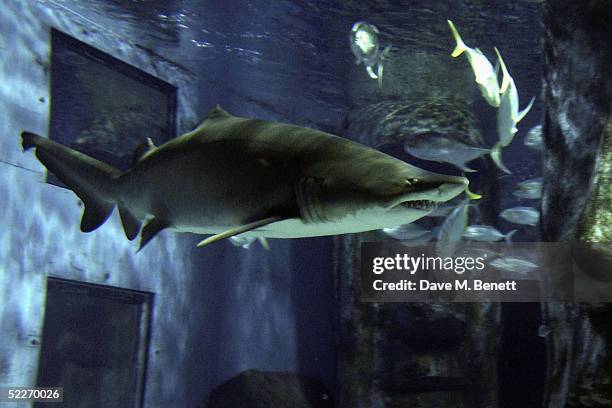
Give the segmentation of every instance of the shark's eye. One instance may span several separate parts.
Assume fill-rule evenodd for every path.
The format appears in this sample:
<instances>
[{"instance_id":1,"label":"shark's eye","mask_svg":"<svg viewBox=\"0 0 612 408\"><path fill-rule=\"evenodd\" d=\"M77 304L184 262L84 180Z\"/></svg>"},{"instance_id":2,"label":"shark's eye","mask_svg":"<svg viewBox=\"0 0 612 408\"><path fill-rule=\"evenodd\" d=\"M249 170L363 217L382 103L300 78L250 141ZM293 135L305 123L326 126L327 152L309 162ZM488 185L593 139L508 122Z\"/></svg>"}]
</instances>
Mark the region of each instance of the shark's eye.
<instances>
[{"instance_id":1,"label":"shark's eye","mask_svg":"<svg viewBox=\"0 0 612 408\"><path fill-rule=\"evenodd\" d=\"M419 181L419 180L415 178L410 178L412 179L406 179L405 182L407 185L412 186L416 185Z\"/></svg>"}]
</instances>

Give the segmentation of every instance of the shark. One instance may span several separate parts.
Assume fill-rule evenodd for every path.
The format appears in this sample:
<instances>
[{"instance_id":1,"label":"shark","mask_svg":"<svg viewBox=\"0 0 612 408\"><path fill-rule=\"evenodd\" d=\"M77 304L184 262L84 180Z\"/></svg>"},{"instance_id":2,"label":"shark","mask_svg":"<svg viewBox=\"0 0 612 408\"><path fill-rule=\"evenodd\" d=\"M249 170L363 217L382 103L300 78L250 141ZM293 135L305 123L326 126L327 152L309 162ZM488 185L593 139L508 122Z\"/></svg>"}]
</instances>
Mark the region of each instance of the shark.
<instances>
[{"instance_id":1,"label":"shark","mask_svg":"<svg viewBox=\"0 0 612 408\"><path fill-rule=\"evenodd\" d=\"M140 232L139 251L163 229L211 235L199 243L200 247L227 238L238 236L260 238L299 238L363 232L410 223L430 213L438 203L450 200L467 189L469 182L465 177L439 174L426 171L369 147L335 135L294 125L233 116L217 105L195 129L158 146L149 143L148 150L128 170L123 171L48 138L25 131L21 134L23 151L33 149L39 161L77 195L85 205L80 226L82 232L90 232L101 226L117 207L127 240L134 240Z\"/></svg>"}]
</instances>

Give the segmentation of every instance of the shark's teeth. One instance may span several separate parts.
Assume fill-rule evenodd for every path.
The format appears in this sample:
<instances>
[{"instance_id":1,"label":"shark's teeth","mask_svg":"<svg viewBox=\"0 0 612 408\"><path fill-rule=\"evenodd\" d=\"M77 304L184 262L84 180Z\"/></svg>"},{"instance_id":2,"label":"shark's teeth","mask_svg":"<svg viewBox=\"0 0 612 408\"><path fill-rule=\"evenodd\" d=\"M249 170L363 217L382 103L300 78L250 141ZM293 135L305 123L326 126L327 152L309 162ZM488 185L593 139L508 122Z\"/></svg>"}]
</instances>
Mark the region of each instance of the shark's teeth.
<instances>
[{"instance_id":1,"label":"shark's teeth","mask_svg":"<svg viewBox=\"0 0 612 408\"><path fill-rule=\"evenodd\" d=\"M423 210L433 211L436 207L436 203L432 201L426 200L416 200L414 201L407 201L403 202L399 205L403 206L401 207Z\"/></svg>"}]
</instances>

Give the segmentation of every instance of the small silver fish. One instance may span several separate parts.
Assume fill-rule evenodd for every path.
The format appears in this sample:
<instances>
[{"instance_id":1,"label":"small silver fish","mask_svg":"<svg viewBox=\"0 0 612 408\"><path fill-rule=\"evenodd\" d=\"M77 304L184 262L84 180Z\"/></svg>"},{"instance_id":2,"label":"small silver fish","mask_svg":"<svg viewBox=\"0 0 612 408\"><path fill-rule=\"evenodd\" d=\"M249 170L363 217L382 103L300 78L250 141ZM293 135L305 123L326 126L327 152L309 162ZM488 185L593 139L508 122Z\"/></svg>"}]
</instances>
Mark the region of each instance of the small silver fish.
<instances>
[{"instance_id":1,"label":"small silver fish","mask_svg":"<svg viewBox=\"0 0 612 408\"><path fill-rule=\"evenodd\" d=\"M270 249L268 241L265 237L260 237L246 236L241 234L229 238L230 242L235 246L244 248L245 249L249 249L255 240L259 241L264 249L268 250Z\"/></svg>"},{"instance_id":2,"label":"small silver fish","mask_svg":"<svg viewBox=\"0 0 612 408\"><path fill-rule=\"evenodd\" d=\"M511 231L506 234L502 233L495 228L491 226L485 225L469 225L462 236L470 240L484 242L495 242L503 239L504 240L509 243L511 242L511 238L517 231L516 229Z\"/></svg>"},{"instance_id":3,"label":"small silver fish","mask_svg":"<svg viewBox=\"0 0 612 408\"><path fill-rule=\"evenodd\" d=\"M543 142L542 129L542 125L538 125L530 129L524 139L524 144L525 146L535 150L543 150Z\"/></svg>"},{"instance_id":4,"label":"small silver fish","mask_svg":"<svg viewBox=\"0 0 612 408\"><path fill-rule=\"evenodd\" d=\"M408 139L404 143L404 150L415 157L425 160L450 163L454 165L465 172L472 172L476 171L467 166L467 163L477 158L490 153L489 149L481 148L467 145L451 138L442 135L427 133L428 134L416 135Z\"/></svg>"},{"instance_id":5,"label":"small silver fish","mask_svg":"<svg viewBox=\"0 0 612 408\"><path fill-rule=\"evenodd\" d=\"M512 192L515 196L528 199L540 199L542 194L542 178L534 178L523 181L517 184L515 190Z\"/></svg>"},{"instance_id":6,"label":"small silver fish","mask_svg":"<svg viewBox=\"0 0 612 408\"><path fill-rule=\"evenodd\" d=\"M426 229L414 223L387 228L383 228L382 230L385 234L390 236L395 239L403 241L417 238L430 232Z\"/></svg>"},{"instance_id":7,"label":"small silver fish","mask_svg":"<svg viewBox=\"0 0 612 408\"><path fill-rule=\"evenodd\" d=\"M471 246L467 245L460 250L455 256L459 256L476 258L480 257L484 258L493 259L501 255L500 253L490 249L479 246Z\"/></svg>"},{"instance_id":8,"label":"small silver fish","mask_svg":"<svg viewBox=\"0 0 612 408\"><path fill-rule=\"evenodd\" d=\"M426 244L432 240L435 236L434 232L432 231L426 231L425 233L412 239L402 240L401 243L403 246L412 247L418 246L422 246Z\"/></svg>"},{"instance_id":9,"label":"small silver fish","mask_svg":"<svg viewBox=\"0 0 612 408\"><path fill-rule=\"evenodd\" d=\"M473 49L467 46L463 41L452 21L447 20L453 36L456 42L456 46L451 55L456 58L465 52L474 74L475 80L481 91L482 95L491 106L496 107L500 106L500 89L497 77L497 71L479 48Z\"/></svg>"},{"instance_id":10,"label":"small silver fish","mask_svg":"<svg viewBox=\"0 0 612 408\"><path fill-rule=\"evenodd\" d=\"M503 210L499 216L510 222L517 224L527 225L534 226L539 222L539 214L538 210L532 207L523 207L519 206Z\"/></svg>"},{"instance_id":11,"label":"small silver fish","mask_svg":"<svg viewBox=\"0 0 612 408\"><path fill-rule=\"evenodd\" d=\"M426 215L426 217L445 217L449 215L451 211L457 207L458 203L439 203L433 211Z\"/></svg>"},{"instance_id":12,"label":"small silver fish","mask_svg":"<svg viewBox=\"0 0 612 408\"><path fill-rule=\"evenodd\" d=\"M246 236L242 235L235 235L237 236L230 237L229 240L234 246L239 247L246 249L249 249L251 245L256 239L255 237Z\"/></svg>"},{"instance_id":13,"label":"small silver fish","mask_svg":"<svg viewBox=\"0 0 612 408\"><path fill-rule=\"evenodd\" d=\"M527 260L511 257L498 257L488 264L498 270L507 272L511 272L523 274L527 274L539 266Z\"/></svg>"},{"instance_id":14,"label":"small silver fish","mask_svg":"<svg viewBox=\"0 0 612 408\"><path fill-rule=\"evenodd\" d=\"M506 173L512 173L503 163L501 155L502 149L509 146L518 130L516 126L524 117L529 111L533 105L535 98L532 98L527 107L519 112L519 98L517 88L512 77L510 75L498 49L494 48L496 53L503 73L502 85L500 86L501 100L497 113L497 130L499 141L495 144L491 150L491 157L497 166Z\"/></svg>"},{"instance_id":15,"label":"small silver fish","mask_svg":"<svg viewBox=\"0 0 612 408\"><path fill-rule=\"evenodd\" d=\"M382 87L382 81L384 60L392 47L388 45L381 53L378 38L379 31L376 26L363 21L359 21L354 24L349 35L351 50L356 58L356 64L363 63L370 78L378 80L379 87ZM377 66L377 73L372 69Z\"/></svg>"},{"instance_id":16,"label":"small silver fish","mask_svg":"<svg viewBox=\"0 0 612 408\"><path fill-rule=\"evenodd\" d=\"M550 327L546 325L543 324L538 327L538 336L544 338L548 336L551 332L552 331Z\"/></svg>"},{"instance_id":17,"label":"small silver fish","mask_svg":"<svg viewBox=\"0 0 612 408\"><path fill-rule=\"evenodd\" d=\"M449 257L453 255L467 227L468 219L469 199L467 199L454 209L446 218L441 226L437 236L436 253L441 257Z\"/></svg>"}]
</instances>

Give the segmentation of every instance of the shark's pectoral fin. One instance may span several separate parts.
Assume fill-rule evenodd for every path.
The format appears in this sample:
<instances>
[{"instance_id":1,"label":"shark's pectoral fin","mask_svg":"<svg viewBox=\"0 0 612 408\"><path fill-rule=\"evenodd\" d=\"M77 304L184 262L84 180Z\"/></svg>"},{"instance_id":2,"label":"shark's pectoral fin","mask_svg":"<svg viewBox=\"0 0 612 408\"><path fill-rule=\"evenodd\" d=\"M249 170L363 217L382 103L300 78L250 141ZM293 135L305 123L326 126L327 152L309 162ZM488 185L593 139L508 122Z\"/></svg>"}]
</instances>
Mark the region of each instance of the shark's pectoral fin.
<instances>
[{"instance_id":1,"label":"shark's pectoral fin","mask_svg":"<svg viewBox=\"0 0 612 408\"><path fill-rule=\"evenodd\" d=\"M143 249L145 245L161 231L166 228L170 226L169 222L156 218L152 218L145 224L142 230L141 235L140 244L139 248L137 252Z\"/></svg>"},{"instance_id":2,"label":"shark's pectoral fin","mask_svg":"<svg viewBox=\"0 0 612 408\"><path fill-rule=\"evenodd\" d=\"M128 209L121 205L118 206L118 207L122 224L126 237L131 241L137 236L141 226L141 223Z\"/></svg>"},{"instance_id":3,"label":"shark's pectoral fin","mask_svg":"<svg viewBox=\"0 0 612 408\"><path fill-rule=\"evenodd\" d=\"M207 238L198 243L196 247L202 247L220 240L227 238L249 231L256 229L262 226L266 225L283 220L284 218L279 216L275 216L256 221L240 226L231 229Z\"/></svg>"}]
</instances>

